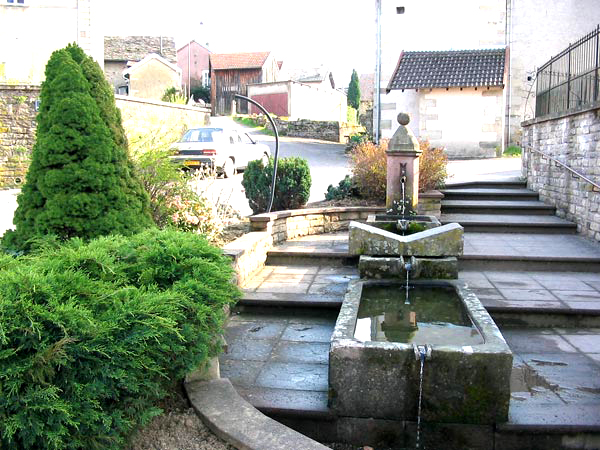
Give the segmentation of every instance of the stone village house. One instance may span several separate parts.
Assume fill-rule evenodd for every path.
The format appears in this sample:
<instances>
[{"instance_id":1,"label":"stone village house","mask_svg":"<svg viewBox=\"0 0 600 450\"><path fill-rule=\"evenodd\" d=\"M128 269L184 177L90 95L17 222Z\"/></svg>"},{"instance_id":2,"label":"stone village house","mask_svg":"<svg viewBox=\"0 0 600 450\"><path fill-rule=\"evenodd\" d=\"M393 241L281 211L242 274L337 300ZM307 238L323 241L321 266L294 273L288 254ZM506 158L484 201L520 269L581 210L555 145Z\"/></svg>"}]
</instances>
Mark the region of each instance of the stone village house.
<instances>
[{"instance_id":1,"label":"stone village house","mask_svg":"<svg viewBox=\"0 0 600 450\"><path fill-rule=\"evenodd\" d=\"M105 36L104 41L104 66L105 76L114 87L117 94L128 95L136 97L160 100L165 90L170 87L181 88L181 70L177 68L177 54L173 37L155 36ZM154 86L150 84L153 77L155 79ZM151 54L156 55L151 58L145 59ZM134 86L130 85L133 80Z\"/></svg>"},{"instance_id":2,"label":"stone village house","mask_svg":"<svg viewBox=\"0 0 600 450\"><path fill-rule=\"evenodd\" d=\"M236 94L247 96L247 86L250 84L276 82L279 74L279 66L271 52L253 52L249 53L210 54L211 101L212 115L232 115L232 106ZM245 114L249 111L247 101L239 101L237 105L237 112Z\"/></svg>"},{"instance_id":3,"label":"stone village house","mask_svg":"<svg viewBox=\"0 0 600 450\"><path fill-rule=\"evenodd\" d=\"M192 89L197 86L210 87L210 56L211 52L204 46L192 40L177 50L177 64L182 71L182 89L188 96Z\"/></svg>"},{"instance_id":4,"label":"stone village house","mask_svg":"<svg viewBox=\"0 0 600 450\"><path fill-rule=\"evenodd\" d=\"M276 115L287 117L293 120L300 119L306 119L318 121L327 121L346 122L347 108L347 96L343 91L336 89L333 74L323 66L313 68L302 68L280 71L279 80L271 83L252 84L248 85L248 96L263 105L267 111ZM250 113L260 113L259 109L251 104Z\"/></svg>"},{"instance_id":5,"label":"stone village house","mask_svg":"<svg viewBox=\"0 0 600 450\"><path fill-rule=\"evenodd\" d=\"M520 145L521 137L521 122L532 117L535 100L535 71L552 56L558 54L569 42L573 42L596 27L600 20L600 10L597 0L549 0L542 2L535 0L471 0L457 3L444 0L402 0L403 11L399 9L397 0L376 0L381 2L381 104L387 104L388 109L384 110L382 120L388 120L407 108L405 104L415 102L409 98L405 101L397 94L401 91L392 90L388 96L386 90L402 52L427 50L446 51L461 49L493 49L506 48L506 77L503 98L502 131L502 149L512 144ZM389 138L394 132L397 124L393 121L390 129L387 122L381 124L381 136ZM414 92L406 90L405 94L414 97ZM414 129L415 134L419 134L419 129Z\"/></svg>"},{"instance_id":6,"label":"stone village house","mask_svg":"<svg viewBox=\"0 0 600 450\"><path fill-rule=\"evenodd\" d=\"M411 128L420 138L428 140L433 147L444 147L449 158L494 157L502 144L503 89L505 82L505 49L416 52L402 52L386 91L386 103L381 104L382 114L381 127L388 130L396 119L395 102L402 103L411 117Z\"/></svg>"}]
</instances>

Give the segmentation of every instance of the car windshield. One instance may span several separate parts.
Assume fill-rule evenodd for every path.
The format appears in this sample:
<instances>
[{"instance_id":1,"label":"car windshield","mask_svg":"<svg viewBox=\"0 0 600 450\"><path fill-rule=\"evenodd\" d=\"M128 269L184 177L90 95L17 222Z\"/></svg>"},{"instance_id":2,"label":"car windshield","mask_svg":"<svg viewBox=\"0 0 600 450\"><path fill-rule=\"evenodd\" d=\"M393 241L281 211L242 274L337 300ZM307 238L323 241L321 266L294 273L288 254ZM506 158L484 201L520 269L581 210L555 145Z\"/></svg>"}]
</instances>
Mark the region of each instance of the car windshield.
<instances>
[{"instance_id":1,"label":"car windshield","mask_svg":"<svg viewBox=\"0 0 600 450\"><path fill-rule=\"evenodd\" d=\"M202 129L192 129L187 131L182 138L180 142L220 142L223 138L223 130L216 128L204 128Z\"/></svg>"}]
</instances>

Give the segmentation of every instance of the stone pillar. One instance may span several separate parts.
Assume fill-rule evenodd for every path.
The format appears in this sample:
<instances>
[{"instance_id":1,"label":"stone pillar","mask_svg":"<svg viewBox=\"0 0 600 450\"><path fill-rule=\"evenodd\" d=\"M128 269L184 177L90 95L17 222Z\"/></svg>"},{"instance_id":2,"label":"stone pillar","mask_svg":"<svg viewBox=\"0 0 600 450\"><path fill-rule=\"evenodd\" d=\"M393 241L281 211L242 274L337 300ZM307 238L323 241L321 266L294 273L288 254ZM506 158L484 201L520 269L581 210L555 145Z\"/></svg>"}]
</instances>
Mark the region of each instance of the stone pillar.
<instances>
[{"instance_id":1,"label":"stone pillar","mask_svg":"<svg viewBox=\"0 0 600 450\"><path fill-rule=\"evenodd\" d=\"M402 179L405 178L405 190L404 197L406 201L404 214L408 214L411 210L416 212L418 201L419 159L421 152L419 144L416 138L412 132L407 126L410 120L409 114L404 113L400 113L397 118L400 125L389 142L386 153L387 157L387 176L386 199L386 209L393 209L399 213L403 199L402 194Z\"/></svg>"}]
</instances>

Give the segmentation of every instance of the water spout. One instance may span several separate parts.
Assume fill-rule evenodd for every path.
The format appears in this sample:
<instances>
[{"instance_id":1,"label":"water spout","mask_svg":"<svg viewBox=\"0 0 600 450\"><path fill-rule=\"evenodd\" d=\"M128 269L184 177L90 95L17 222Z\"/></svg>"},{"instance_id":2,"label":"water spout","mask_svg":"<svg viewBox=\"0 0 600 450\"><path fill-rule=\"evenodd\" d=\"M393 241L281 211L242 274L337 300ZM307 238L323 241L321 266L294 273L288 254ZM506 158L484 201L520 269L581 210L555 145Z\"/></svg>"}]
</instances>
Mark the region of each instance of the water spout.
<instances>
[{"instance_id":1,"label":"water spout","mask_svg":"<svg viewBox=\"0 0 600 450\"><path fill-rule=\"evenodd\" d=\"M418 404L417 421L417 425L416 448L419 449L420 447L420 439L421 417L422 398L423 382L423 378L424 366L425 360L431 358L432 350L431 345L419 345L413 344L413 349L415 354L415 358L420 361L420 371L419 394Z\"/></svg>"}]
</instances>

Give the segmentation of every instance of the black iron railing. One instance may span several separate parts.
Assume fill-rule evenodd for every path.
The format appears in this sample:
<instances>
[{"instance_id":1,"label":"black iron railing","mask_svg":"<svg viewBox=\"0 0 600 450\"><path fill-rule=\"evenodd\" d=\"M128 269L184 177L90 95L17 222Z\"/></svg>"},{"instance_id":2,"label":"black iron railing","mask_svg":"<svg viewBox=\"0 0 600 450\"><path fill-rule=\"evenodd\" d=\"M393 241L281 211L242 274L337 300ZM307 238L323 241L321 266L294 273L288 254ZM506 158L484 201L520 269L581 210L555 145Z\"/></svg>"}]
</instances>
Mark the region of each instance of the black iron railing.
<instances>
[{"instance_id":1,"label":"black iron railing","mask_svg":"<svg viewBox=\"0 0 600 450\"><path fill-rule=\"evenodd\" d=\"M559 54L551 59L537 70L536 97L536 117L540 117L555 113L561 113L573 109L579 109L590 105L599 100L600 50L599 46L600 34L600 24L596 29L569 46Z\"/></svg>"}]
</instances>

